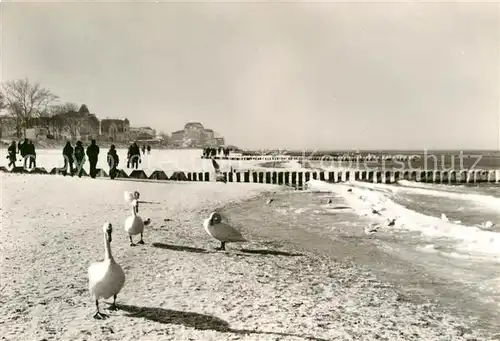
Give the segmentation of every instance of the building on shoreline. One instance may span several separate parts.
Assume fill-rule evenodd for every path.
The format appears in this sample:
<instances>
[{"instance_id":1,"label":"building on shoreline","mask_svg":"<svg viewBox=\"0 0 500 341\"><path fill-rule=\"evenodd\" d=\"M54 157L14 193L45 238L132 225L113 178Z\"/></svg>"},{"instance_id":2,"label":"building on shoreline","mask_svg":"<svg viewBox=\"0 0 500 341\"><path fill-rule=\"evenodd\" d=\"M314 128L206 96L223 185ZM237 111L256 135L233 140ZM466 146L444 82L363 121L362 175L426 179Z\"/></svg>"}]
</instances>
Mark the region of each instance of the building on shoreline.
<instances>
[{"instance_id":1,"label":"building on shoreline","mask_svg":"<svg viewBox=\"0 0 500 341\"><path fill-rule=\"evenodd\" d=\"M35 140L43 140L47 139L58 140L78 139L86 141L99 134L99 120L95 114L90 113L85 105L82 105L78 111L70 110L66 112L37 117L30 119L28 124L21 129L19 124L17 124L17 118L12 116L0 116L0 133L2 138L22 138L24 137Z\"/></svg>"},{"instance_id":2,"label":"building on shoreline","mask_svg":"<svg viewBox=\"0 0 500 341\"><path fill-rule=\"evenodd\" d=\"M170 138L170 143L173 147L188 148L202 148L210 146L214 147L218 147L224 145L224 138L217 135L212 129L208 129L203 126L200 122L189 122L185 124L184 129L172 132Z\"/></svg>"},{"instance_id":3,"label":"building on shoreline","mask_svg":"<svg viewBox=\"0 0 500 341\"><path fill-rule=\"evenodd\" d=\"M71 109L65 112L61 110L56 114L37 117L30 120L30 124L20 131L17 118L9 115L0 116L0 138L7 139L17 139L28 138L34 140L46 140L61 141L70 140L74 141L79 140L89 142L93 139L104 142L129 144L132 140L142 144L157 144L177 148L200 148L213 147L217 148L225 145L225 139L213 130L205 127L199 122L187 122L182 130L175 131L171 135L160 133L148 126L144 127L132 127L128 119L112 118L99 119L95 114L90 113L86 105L82 105L78 111Z\"/></svg>"},{"instance_id":4,"label":"building on shoreline","mask_svg":"<svg viewBox=\"0 0 500 341\"><path fill-rule=\"evenodd\" d=\"M111 142L116 142L125 143L130 140L130 123L127 118L123 119L111 119L107 118L100 121L99 136L99 140Z\"/></svg>"},{"instance_id":5,"label":"building on shoreline","mask_svg":"<svg viewBox=\"0 0 500 341\"><path fill-rule=\"evenodd\" d=\"M130 127L130 139L131 141L140 140L148 140L155 139L157 135L156 130L153 129L149 127Z\"/></svg>"}]
</instances>

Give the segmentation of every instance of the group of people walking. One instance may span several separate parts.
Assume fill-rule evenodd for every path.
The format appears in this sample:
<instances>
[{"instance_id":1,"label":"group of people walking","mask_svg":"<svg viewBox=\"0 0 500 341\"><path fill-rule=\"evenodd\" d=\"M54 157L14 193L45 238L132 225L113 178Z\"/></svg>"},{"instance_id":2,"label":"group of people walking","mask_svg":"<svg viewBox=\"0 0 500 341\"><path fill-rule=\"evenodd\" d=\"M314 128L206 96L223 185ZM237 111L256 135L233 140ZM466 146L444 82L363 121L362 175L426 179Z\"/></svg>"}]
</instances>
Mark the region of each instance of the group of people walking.
<instances>
[{"instance_id":1,"label":"group of people walking","mask_svg":"<svg viewBox=\"0 0 500 341\"><path fill-rule=\"evenodd\" d=\"M8 152L7 159L9 160L8 167L16 167L17 154L20 154L23 162L23 166L26 168L32 168L36 167L36 149L32 141L25 138L23 142L19 141L16 145L16 141L12 141L11 145L8 148Z\"/></svg>"},{"instance_id":2,"label":"group of people walking","mask_svg":"<svg viewBox=\"0 0 500 341\"><path fill-rule=\"evenodd\" d=\"M142 148L139 148L138 144L135 142L129 146L127 156L127 168L138 169L139 165L142 161L141 160L141 150L143 155L146 155L146 150L149 155L151 151L151 146L149 145L143 145Z\"/></svg>"},{"instance_id":3,"label":"group of people walking","mask_svg":"<svg viewBox=\"0 0 500 341\"><path fill-rule=\"evenodd\" d=\"M97 170L96 166L98 161L99 151L100 151L95 140L91 140L91 145L87 149L85 154L81 141L77 141L76 145L73 149L69 140L63 150L63 154L65 162L64 170L67 173L68 166L70 175L77 173L80 178L82 175L83 165L85 161L85 155L87 156L90 164L89 169L89 173L90 177L95 178L97 175ZM107 154L107 163L109 167L109 175L111 179L115 179L118 174L119 157L117 153L115 145L112 144ZM131 167L137 169L141 160L141 150L136 142L135 142L129 146L127 157L127 168ZM143 146L142 151L144 155L147 149L149 155L151 150L150 144L147 147ZM77 166L73 169L73 163Z\"/></svg>"},{"instance_id":4,"label":"group of people walking","mask_svg":"<svg viewBox=\"0 0 500 341\"><path fill-rule=\"evenodd\" d=\"M89 162L89 176L96 179L97 173L97 165L99 157L100 149L95 140L93 138L90 145L85 149L81 141L77 141L74 147L69 140L64 147L62 153L64 160L64 165L61 170L64 175L76 175L80 178L83 174L83 167L87 158ZM36 167L36 153L34 143L28 139L26 139L22 142L17 143L14 141L9 145L7 158L9 161L8 167L15 167L17 159L19 153L24 161L24 168L32 168ZM151 145L143 145L141 149L135 141L128 149L127 162L127 168L131 167L137 169L141 160L141 152L150 154L151 150ZM111 145L107 155L107 163L109 167L109 174L111 179L115 179L118 173L119 157L117 153L115 145Z\"/></svg>"},{"instance_id":5,"label":"group of people walking","mask_svg":"<svg viewBox=\"0 0 500 341\"><path fill-rule=\"evenodd\" d=\"M63 149L63 154L64 162L63 171L65 175L69 173L72 177L75 173L81 178L83 171L83 166L85 162L85 156L87 156L89 161L90 166L89 171L89 175L93 178L95 178L97 174L96 168L100 151L100 149L95 140L92 140L90 145L87 147L86 152L81 141L77 141L75 147L72 146L70 141L68 141Z\"/></svg>"},{"instance_id":6,"label":"group of people walking","mask_svg":"<svg viewBox=\"0 0 500 341\"><path fill-rule=\"evenodd\" d=\"M226 147L227 148L220 147L216 148L210 147L208 147L203 149L203 157L205 158L209 158L214 157L218 155L221 156L228 157L230 153L230 149Z\"/></svg>"}]
</instances>

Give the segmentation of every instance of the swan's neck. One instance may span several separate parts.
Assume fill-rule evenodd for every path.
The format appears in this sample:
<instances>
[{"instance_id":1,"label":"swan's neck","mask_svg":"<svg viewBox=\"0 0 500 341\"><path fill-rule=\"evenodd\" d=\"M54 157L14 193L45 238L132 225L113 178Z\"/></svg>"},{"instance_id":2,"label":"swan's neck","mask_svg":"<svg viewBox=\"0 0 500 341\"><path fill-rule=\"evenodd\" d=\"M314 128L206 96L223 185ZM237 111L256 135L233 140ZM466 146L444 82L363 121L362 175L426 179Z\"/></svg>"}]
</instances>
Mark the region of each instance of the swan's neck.
<instances>
[{"instance_id":1,"label":"swan's neck","mask_svg":"<svg viewBox=\"0 0 500 341\"><path fill-rule=\"evenodd\" d=\"M132 206L132 208L133 216L137 216L137 206Z\"/></svg>"},{"instance_id":2,"label":"swan's neck","mask_svg":"<svg viewBox=\"0 0 500 341\"><path fill-rule=\"evenodd\" d=\"M104 242L105 250L104 259L107 260L112 260L113 258L111 251L111 247L107 237L105 233L104 238Z\"/></svg>"}]
</instances>

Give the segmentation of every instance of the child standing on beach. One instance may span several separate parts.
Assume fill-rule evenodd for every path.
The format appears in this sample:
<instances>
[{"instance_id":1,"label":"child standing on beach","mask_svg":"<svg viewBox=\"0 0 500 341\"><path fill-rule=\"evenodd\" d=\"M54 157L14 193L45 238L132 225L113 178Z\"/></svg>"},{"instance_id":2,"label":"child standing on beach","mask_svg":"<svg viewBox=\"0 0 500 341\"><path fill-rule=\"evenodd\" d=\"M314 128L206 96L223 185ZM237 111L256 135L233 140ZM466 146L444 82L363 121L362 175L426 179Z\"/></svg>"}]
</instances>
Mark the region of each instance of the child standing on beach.
<instances>
[{"instance_id":1,"label":"child standing on beach","mask_svg":"<svg viewBox=\"0 0 500 341\"><path fill-rule=\"evenodd\" d=\"M96 167L98 160L98 156L100 151L95 139L91 139L91 145L87 147L86 153L89 160L90 167L89 168L89 174L91 178L95 178L97 174L96 173Z\"/></svg>"},{"instance_id":2,"label":"child standing on beach","mask_svg":"<svg viewBox=\"0 0 500 341\"><path fill-rule=\"evenodd\" d=\"M64 167L63 165L64 170L64 174L65 176L68 172L68 167L69 169L69 173L72 177L73 175L73 157L74 150L70 142L71 141L67 141L62 153L63 154L64 162Z\"/></svg>"},{"instance_id":3,"label":"child standing on beach","mask_svg":"<svg viewBox=\"0 0 500 341\"><path fill-rule=\"evenodd\" d=\"M77 141L76 145L74 149L75 165L76 170L78 174L78 178L82 176L83 169L83 165L85 161L85 153L84 148L81 141Z\"/></svg>"},{"instance_id":4,"label":"child standing on beach","mask_svg":"<svg viewBox=\"0 0 500 341\"><path fill-rule=\"evenodd\" d=\"M115 179L117 171L117 167L119 163L119 157L116 151L115 145L111 145L107 157L108 164L110 168L109 171L109 175L111 179Z\"/></svg>"}]
</instances>

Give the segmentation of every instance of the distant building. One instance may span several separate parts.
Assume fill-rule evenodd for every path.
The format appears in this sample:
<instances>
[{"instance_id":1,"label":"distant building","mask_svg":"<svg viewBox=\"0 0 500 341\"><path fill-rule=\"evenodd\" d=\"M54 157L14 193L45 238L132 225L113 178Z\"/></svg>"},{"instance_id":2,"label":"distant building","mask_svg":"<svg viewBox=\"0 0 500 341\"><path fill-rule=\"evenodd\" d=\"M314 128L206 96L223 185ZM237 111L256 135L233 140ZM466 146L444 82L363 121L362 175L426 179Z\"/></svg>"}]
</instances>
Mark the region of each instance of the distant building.
<instances>
[{"instance_id":1,"label":"distant building","mask_svg":"<svg viewBox=\"0 0 500 341\"><path fill-rule=\"evenodd\" d=\"M130 134L129 130L130 128L130 124L129 120L125 118L124 120L118 119L104 119L100 121L100 131L101 139L111 142L118 142L125 143L130 141Z\"/></svg>"},{"instance_id":2,"label":"distant building","mask_svg":"<svg viewBox=\"0 0 500 341\"><path fill-rule=\"evenodd\" d=\"M169 142L172 146L176 147L195 148L201 148L209 146L213 146L217 147L224 144L224 137L216 137L216 133L211 129L206 129L201 123L197 122L188 122L184 127L184 129L176 131L171 134Z\"/></svg>"},{"instance_id":3,"label":"distant building","mask_svg":"<svg viewBox=\"0 0 500 341\"><path fill-rule=\"evenodd\" d=\"M3 137L15 137L18 133L21 139L25 133L27 138L39 140L48 138L58 140L73 139L88 140L99 135L99 121L97 117L87 111L69 111L51 116L43 116L34 118L30 121L30 125L16 132L16 118L11 116L0 116L0 130Z\"/></svg>"},{"instance_id":4,"label":"distant building","mask_svg":"<svg viewBox=\"0 0 500 341\"><path fill-rule=\"evenodd\" d=\"M169 143L173 146L176 147L181 147L183 143L184 134L184 130L181 130L173 132L171 134Z\"/></svg>"},{"instance_id":5,"label":"distant building","mask_svg":"<svg viewBox=\"0 0 500 341\"><path fill-rule=\"evenodd\" d=\"M218 137L214 138L214 144L217 146L224 146L225 144L225 139L222 137Z\"/></svg>"},{"instance_id":6,"label":"distant building","mask_svg":"<svg viewBox=\"0 0 500 341\"><path fill-rule=\"evenodd\" d=\"M136 141L145 140L150 140L155 138L156 136L156 131L153 129L149 127L130 127L129 131L130 133L130 140Z\"/></svg>"}]
</instances>

